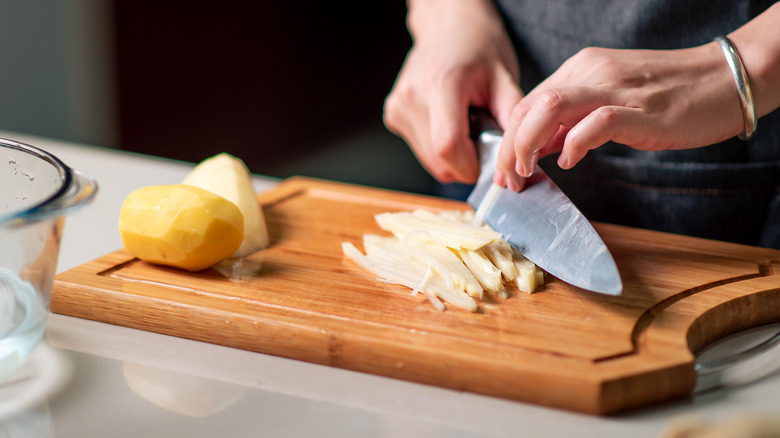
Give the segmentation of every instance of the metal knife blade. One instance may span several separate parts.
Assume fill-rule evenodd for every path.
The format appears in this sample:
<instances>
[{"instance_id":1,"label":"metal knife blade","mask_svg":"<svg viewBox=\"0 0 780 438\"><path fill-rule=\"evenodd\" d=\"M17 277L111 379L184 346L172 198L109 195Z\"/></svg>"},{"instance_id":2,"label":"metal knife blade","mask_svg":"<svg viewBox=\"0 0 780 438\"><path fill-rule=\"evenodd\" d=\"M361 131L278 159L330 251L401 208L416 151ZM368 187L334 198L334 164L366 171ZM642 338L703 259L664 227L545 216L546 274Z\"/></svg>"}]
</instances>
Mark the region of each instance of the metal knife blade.
<instances>
[{"instance_id":1,"label":"metal knife blade","mask_svg":"<svg viewBox=\"0 0 780 438\"><path fill-rule=\"evenodd\" d=\"M612 295L620 295L622 291L622 281L613 258L603 241L587 219L549 177L538 167L527 181L526 186L520 193L493 185L493 179L499 147L503 136L499 129L488 129L480 133L475 142L479 152L481 172L477 184L468 198L468 203L481 213L485 214L484 219L492 228L501 233L507 241L530 260L550 274L570 284L589 291ZM482 206L483 200L490 204Z\"/></svg>"}]
</instances>

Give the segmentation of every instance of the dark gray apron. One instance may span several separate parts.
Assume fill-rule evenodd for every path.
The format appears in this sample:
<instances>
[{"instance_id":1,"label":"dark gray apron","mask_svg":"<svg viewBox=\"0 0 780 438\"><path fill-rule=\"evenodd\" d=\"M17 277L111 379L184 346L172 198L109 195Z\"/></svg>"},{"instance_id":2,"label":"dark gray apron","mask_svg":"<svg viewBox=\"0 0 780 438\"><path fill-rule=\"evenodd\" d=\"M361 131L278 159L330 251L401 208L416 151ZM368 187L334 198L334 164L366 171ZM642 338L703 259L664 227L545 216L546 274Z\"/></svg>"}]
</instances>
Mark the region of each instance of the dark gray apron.
<instances>
[{"instance_id":1,"label":"dark gray apron","mask_svg":"<svg viewBox=\"0 0 780 438\"><path fill-rule=\"evenodd\" d=\"M591 152L573 170L563 171L555 163L555 157L547 157L540 164L591 220L776 248L780 248L780 110L759 119L758 129L751 141L745 142L736 138L708 147L677 151L646 152L611 143ZM519 55L522 73L521 86L526 92L554 71L570 56L587 46L619 48L670 49L690 47L704 44L739 27L771 5L773 1L721 0L700 1L688 0L497 0L498 5Z\"/></svg>"}]
</instances>

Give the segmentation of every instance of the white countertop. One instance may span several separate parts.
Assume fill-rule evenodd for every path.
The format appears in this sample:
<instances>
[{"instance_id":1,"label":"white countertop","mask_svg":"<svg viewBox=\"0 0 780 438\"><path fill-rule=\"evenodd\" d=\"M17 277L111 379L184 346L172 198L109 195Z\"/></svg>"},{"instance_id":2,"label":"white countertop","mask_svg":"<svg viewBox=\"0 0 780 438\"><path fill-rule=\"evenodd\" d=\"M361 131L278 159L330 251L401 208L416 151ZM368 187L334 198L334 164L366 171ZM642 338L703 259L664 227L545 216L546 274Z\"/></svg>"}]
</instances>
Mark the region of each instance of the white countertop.
<instances>
[{"instance_id":1,"label":"white countertop","mask_svg":"<svg viewBox=\"0 0 780 438\"><path fill-rule=\"evenodd\" d=\"M0 389L0 436L26 436L87 437L244 437L248 436L321 437L453 437L494 436L661 437L673 421L693 417L717 421L750 413L780 414L780 373L774 372L756 382L713 391L694 398L612 417L596 417L460 392L233 349L59 315L50 315L46 341L39 346L20 381ZM38 146L56 155L68 165L98 179L100 189L94 203L67 218L57 272L69 269L122 247L116 227L121 204L128 193L144 185L178 183L191 168L191 164L123 152L0 132L1 136ZM750 332L754 342L778 330L774 327ZM258 192L274 186L274 179L257 177ZM721 348L726 352L734 345L724 344Z\"/></svg>"}]
</instances>

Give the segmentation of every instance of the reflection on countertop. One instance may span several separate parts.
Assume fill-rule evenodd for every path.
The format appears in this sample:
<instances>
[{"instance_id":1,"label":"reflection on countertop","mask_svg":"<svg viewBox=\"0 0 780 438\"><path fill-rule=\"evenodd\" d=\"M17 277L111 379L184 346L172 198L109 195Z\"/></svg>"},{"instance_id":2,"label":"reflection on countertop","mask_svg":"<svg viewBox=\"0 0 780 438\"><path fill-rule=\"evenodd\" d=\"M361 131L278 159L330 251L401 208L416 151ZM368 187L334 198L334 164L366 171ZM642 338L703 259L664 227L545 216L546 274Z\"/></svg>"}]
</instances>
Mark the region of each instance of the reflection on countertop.
<instances>
[{"instance_id":1,"label":"reflection on countertop","mask_svg":"<svg viewBox=\"0 0 780 438\"><path fill-rule=\"evenodd\" d=\"M65 354L60 350L53 348L46 342L40 342L23 367L6 382L0 385L0 437L45 437L52 436L51 417L48 400L56 396L62 389L66 387L72 375L72 365Z\"/></svg>"},{"instance_id":2,"label":"reflection on countertop","mask_svg":"<svg viewBox=\"0 0 780 438\"><path fill-rule=\"evenodd\" d=\"M381 414L404 417L411 422L423 422L451 429L450 433L460 431L467 436L498 436L509 427L515 430L528 427L528 415L534 416L541 412L565 417L568 422L581 422L586 429L600 421L597 417L558 411L510 401L408 382L184 339L56 314L50 314L47 327L47 340L54 347L120 361L125 382L135 393L168 410L190 416L214 413L245 397L240 388L248 388ZM181 401L195 394L203 395L204 401ZM558 418L553 420L544 427L562 427ZM414 391L415 397L409 398L410 391Z\"/></svg>"},{"instance_id":3,"label":"reflection on countertop","mask_svg":"<svg viewBox=\"0 0 780 438\"><path fill-rule=\"evenodd\" d=\"M125 385L148 401L169 411L192 417L213 415L242 400L250 388L384 415L390 415L449 429L469 436L475 435L502 436L509 430L524 430L528 433L570 430L575 424L584 437L604 436L605 428L629 431L638 424L656 424L659 436L671 420L681 415L688 416L735 394L738 389L728 387L705 393L699 399L687 400L607 418L561 411L510 401L440 388L303 362L60 315L51 314L47 328L47 341L54 347L120 361ZM777 331L777 326L752 332L764 337ZM707 358L717 355L717 349L708 349ZM736 385L745 386L747 382L741 381ZM732 347L727 340L723 346Z\"/></svg>"}]
</instances>

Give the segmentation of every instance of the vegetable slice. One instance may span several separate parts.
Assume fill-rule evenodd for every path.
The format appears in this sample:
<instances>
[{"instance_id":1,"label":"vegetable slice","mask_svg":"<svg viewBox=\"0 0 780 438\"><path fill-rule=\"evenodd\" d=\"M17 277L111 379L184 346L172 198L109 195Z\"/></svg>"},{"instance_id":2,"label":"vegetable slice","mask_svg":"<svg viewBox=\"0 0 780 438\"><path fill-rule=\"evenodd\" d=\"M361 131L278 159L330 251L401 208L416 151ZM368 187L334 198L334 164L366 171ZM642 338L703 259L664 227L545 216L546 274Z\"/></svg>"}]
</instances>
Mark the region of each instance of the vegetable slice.
<instances>
[{"instance_id":1,"label":"vegetable slice","mask_svg":"<svg viewBox=\"0 0 780 438\"><path fill-rule=\"evenodd\" d=\"M508 294L504 283L513 283L522 291L532 294L543 282L543 272L508 244L498 233L486 226L477 226L470 223L474 213L454 211L435 213L420 209L413 212L381 213L374 217L381 228L394 234L391 238L368 233L363 236L364 255L352 243L344 242L342 246L344 255L364 269L378 276L381 280L406 286L412 289L412 294L423 293L438 310L445 310L441 300L468 311L477 311L477 305L473 297L481 299L485 291L497 297L506 298Z\"/></svg>"},{"instance_id":2,"label":"vegetable slice","mask_svg":"<svg viewBox=\"0 0 780 438\"><path fill-rule=\"evenodd\" d=\"M426 230L437 241L450 248L462 248L474 250L501 238L501 234L489 228L473 226L467 223L461 222L445 215L439 215L425 210L419 209L412 212L382 213L375 216L376 223L383 229L392 233L402 239L407 233L417 230Z\"/></svg>"}]
</instances>

